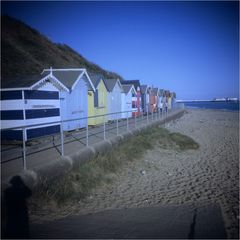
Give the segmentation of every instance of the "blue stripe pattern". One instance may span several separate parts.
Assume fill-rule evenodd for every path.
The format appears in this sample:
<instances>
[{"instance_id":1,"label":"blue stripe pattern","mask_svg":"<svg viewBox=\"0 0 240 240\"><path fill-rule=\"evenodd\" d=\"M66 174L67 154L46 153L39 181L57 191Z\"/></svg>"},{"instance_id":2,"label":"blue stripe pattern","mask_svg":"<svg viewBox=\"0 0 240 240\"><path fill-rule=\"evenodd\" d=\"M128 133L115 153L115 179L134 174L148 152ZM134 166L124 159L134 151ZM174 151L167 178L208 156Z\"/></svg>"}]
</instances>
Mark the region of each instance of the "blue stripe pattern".
<instances>
[{"instance_id":1,"label":"blue stripe pattern","mask_svg":"<svg viewBox=\"0 0 240 240\"><path fill-rule=\"evenodd\" d=\"M23 115L23 110L2 110L1 113L1 120L22 120L24 118Z\"/></svg>"},{"instance_id":2,"label":"blue stripe pattern","mask_svg":"<svg viewBox=\"0 0 240 240\"><path fill-rule=\"evenodd\" d=\"M50 109L35 109L25 110L26 118L26 119L41 118L49 117L60 116L60 109L58 108L54 108Z\"/></svg>"},{"instance_id":3,"label":"blue stripe pattern","mask_svg":"<svg viewBox=\"0 0 240 240\"><path fill-rule=\"evenodd\" d=\"M15 90L13 91L1 91L1 100L11 100L22 99L22 91L20 90Z\"/></svg>"},{"instance_id":4,"label":"blue stripe pattern","mask_svg":"<svg viewBox=\"0 0 240 240\"><path fill-rule=\"evenodd\" d=\"M59 92L55 91L49 91L33 90L25 90L24 93L24 98L27 99L39 99L44 100L55 99L59 99Z\"/></svg>"},{"instance_id":5,"label":"blue stripe pattern","mask_svg":"<svg viewBox=\"0 0 240 240\"><path fill-rule=\"evenodd\" d=\"M38 128L32 129L27 129L27 139L29 140L37 137L41 137L41 136L54 134L60 132L60 125L53 125L55 126L50 126ZM23 137L22 132L22 130L4 130L6 131L1 131L1 140L18 140L22 141Z\"/></svg>"},{"instance_id":6,"label":"blue stripe pattern","mask_svg":"<svg viewBox=\"0 0 240 240\"><path fill-rule=\"evenodd\" d=\"M27 129L27 136L28 140L32 138L40 137L46 135L48 135L60 132L60 125L56 125L52 126L44 127L32 129Z\"/></svg>"},{"instance_id":7,"label":"blue stripe pattern","mask_svg":"<svg viewBox=\"0 0 240 240\"><path fill-rule=\"evenodd\" d=\"M21 140L23 139L22 136L23 138L22 134L22 130L4 130L6 131L1 131L1 140Z\"/></svg>"}]
</instances>

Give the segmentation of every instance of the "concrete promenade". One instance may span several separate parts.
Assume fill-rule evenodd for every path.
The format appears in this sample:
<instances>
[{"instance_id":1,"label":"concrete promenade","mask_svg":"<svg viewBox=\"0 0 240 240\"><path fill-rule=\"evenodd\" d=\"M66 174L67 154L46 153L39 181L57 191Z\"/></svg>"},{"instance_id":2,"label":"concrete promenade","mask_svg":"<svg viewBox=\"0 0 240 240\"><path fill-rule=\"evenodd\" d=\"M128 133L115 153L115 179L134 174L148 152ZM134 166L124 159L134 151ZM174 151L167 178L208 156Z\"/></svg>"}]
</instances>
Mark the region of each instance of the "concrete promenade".
<instances>
[{"instance_id":1,"label":"concrete promenade","mask_svg":"<svg viewBox=\"0 0 240 240\"><path fill-rule=\"evenodd\" d=\"M223 239L227 238L225 230L220 207L216 205L199 206L193 207L188 205L172 206L168 206L141 208L108 210L94 214L91 214L79 216L70 216L57 220L40 224L30 224L30 238L40 238L49 239L53 238L62 239L84 239L88 238L97 239L174 239Z\"/></svg>"},{"instance_id":2,"label":"concrete promenade","mask_svg":"<svg viewBox=\"0 0 240 240\"><path fill-rule=\"evenodd\" d=\"M133 132L156 123L163 124L178 115L183 114L183 110L176 109L166 113L154 113L153 115L145 116L141 116L135 119L131 118L123 120L107 123L105 127L105 140L111 144L118 142L125 134L133 134ZM50 136L30 141L31 145L27 145L27 170L32 170L36 172L42 168L42 172L46 170L42 167L62 161L61 150L61 141L60 134L56 135ZM12 176L18 174L23 171L22 147L18 145L2 145L1 154L1 175L2 181L7 181ZM71 156L78 152L84 151L86 148L87 137L86 129L81 129L77 131L65 132L64 135L64 156ZM105 148L100 145L104 142L104 126L102 125L93 127L89 127L88 136L88 142L90 147L94 152L96 148L100 149Z\"/></svg>"}]
</instances>

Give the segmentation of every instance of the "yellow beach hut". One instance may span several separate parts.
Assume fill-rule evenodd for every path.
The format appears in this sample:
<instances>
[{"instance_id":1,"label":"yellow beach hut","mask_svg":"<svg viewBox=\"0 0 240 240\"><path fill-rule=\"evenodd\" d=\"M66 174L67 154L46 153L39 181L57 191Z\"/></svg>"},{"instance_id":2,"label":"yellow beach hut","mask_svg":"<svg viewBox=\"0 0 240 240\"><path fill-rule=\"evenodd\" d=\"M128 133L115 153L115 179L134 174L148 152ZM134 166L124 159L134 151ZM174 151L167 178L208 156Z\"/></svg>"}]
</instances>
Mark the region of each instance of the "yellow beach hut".
<instances>
[{"instance_id":1,"label":"yellow beach hut","mask_svg":"<svg viewBox=\"0 0 240 240\"><path fill-rule=\"evenodd\" d=\"M108 94L106 84L105 84L103 76L99 74L92 74L90 73L89 75L92 82L96 90L95 92L91 91L88 91L88 117L89 117L88 121L88 125L92 126L102 124L104 121L107 122L108 118L103 116L95 117L93 119L93 116L104 115L108 113L107 104L107 100Z\"/></svg>"}]
</instances>

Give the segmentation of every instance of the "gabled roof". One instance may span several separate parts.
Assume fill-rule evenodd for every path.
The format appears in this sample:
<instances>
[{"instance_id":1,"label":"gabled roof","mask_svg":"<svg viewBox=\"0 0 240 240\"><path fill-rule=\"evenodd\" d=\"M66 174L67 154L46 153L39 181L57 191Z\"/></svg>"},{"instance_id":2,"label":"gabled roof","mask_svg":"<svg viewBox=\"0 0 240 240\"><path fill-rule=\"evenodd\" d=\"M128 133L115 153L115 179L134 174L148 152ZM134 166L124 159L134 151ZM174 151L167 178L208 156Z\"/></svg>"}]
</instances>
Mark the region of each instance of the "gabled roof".
<instances>
[{"instance_id":1,"label":"gabled roof","mask_svg":"<svg viewBox=\"0 0 240 240\"><path fill-rule=\"evenodd\" d=\"M136 95L136 89L135 91L134 85L130 84L122 84L123 92L126 94L128 94L132 89L135 93Z\"/></svg>"},{"instance_id":2,"label":"gabled roof","mask_svg":"<svg viewBox=\"0 0 240 240\"><path fill-rule=\"evenodd\" d=\"M164 90L165 89L159 89L159 96L163 96Z\"/></svg>"},{"instance_id":3,"label":"gabled roof","mask_svg":"<svg viewBox=\"0 0 240 240\"><path fill-rule=\"evenodd\" d=\"M174 92L169 93L171 94L171 97L176 98L176 93Z\"/></svg>"},{"instance_id":4,"label":"gabled roof","mask_svg":"<svg viewBox=\"0 0 240 240\"><path fill-rule=\"evenodd\" d=\"M137 91L138 86L139 87L141 92L140 83L140 81L138 80L124 80L120 83L125 84L130 84L134 85L135 90Z\"/></svg>"},{"instance_id":5,"label":"gabled roof","mask_svg":"<svg viewBox=\"0 0 240 240\"><path fill-rule=\"evenodd\" d=\"M119 79L106 79L104 80L107 87L107 90L110 92L112 92L116 84L119 84L120 87L122 88L122 87L121 83Z\"/></svg>"},{"instance_id":6,"label":"gabled roof","mask_svg":"<svg viewBox=\"0 0 240 240\"><path fill-rule=\"evenodd\" d=\"M54 77L59 81L67 88L70 90L68 91L72 91L80 79L84 76L85 76L85 80L89 89L91 89L95 91L94 85L93 84L87 73L86 69L81 69L73 68L71 69L44 69L42 73L42 76L49 75Z\"/></svg>"},{"instance_id":7,"label":"gabled roof","mask_svg":"<svg viewBox=\"0 0 240 240\"><path fill-rule=\"evenodd\" d=\"M95 88L97 88L99 84L101 81L102 80L106 89L107 90L108 90L107 87L105 80L102 74L89 73L90 78Z\"/></svg>"},{"instance_id":8,"label":"gabled roof","mask_svg":"<svg viewBox=\"0 0 240 240\"><path fill-rule=\"evenodd\" d=\"M164 96L169 97L170 95L170 91L169 90L165 90L164 92Z\"/></svg>"},{"instance_id":9,"label":"gabled roof","mask_svg":"<svg viewBox=\"0 0 240 240\"><path fill-rule=\"evenodd\" d=\"M152 91L153 95L157 96L158 94L158 88L152 88Z\"/></svg>"},{"instance_id":10,"label":"gabled roof","mask_svg":"<svg viewBox=\"0 0 240 240\"><path fill-rule=\"evenodd\" d=\"M91 73L90 71L89 76L95 88L97 87L101 80L104 80L104 78L102 74Z\"/></svg>"},{"instance_id":11,"label":"gabled roof","mask_svg":"<svg viewBox=\"0 0 240 240\"><path fill-rule=\"evenodd\" d=\"M39 74L35 74L37 75L33 75L18 77L2 79L1 84L1 88L5 89L6 88L28 88L38 81L38 80L42 78L43 77Z\"/></svg>"},{"instance_id":12,"label":"gabled roof","mask_svg":"<svg viewBox=\"0 0 240 240\"><path fill-rule=\"evenodd\" d=\"M140 88L141 89L141 93L146 94L147 92L150 88L150 86L146 85L141 85Z\"/></svg>"}]
</instances>

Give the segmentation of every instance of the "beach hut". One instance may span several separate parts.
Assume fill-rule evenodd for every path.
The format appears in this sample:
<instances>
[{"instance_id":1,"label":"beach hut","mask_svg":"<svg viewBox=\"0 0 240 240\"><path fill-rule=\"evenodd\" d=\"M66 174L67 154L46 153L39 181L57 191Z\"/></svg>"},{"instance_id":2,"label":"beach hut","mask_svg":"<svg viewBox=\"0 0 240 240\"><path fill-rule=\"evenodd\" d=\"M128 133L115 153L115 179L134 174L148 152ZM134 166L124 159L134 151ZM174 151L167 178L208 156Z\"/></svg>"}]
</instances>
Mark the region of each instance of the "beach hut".
<instances>
[{"instance_id":1,"label":"beach hut","mask_svg":"<svg viewBox=\"0 0 240 240\"><path fill-rule=\"evenodd\" d=\"M135 108L133 108L133 106L135 103L136 99L136 95L137 93L134 87L134 85L130 84L122 84L123 91L122 94L122 105L121 103L122 111L121 109L122 114L121 118L127 118L132 117L132 112L138 110Z\"/></svg>"},{"instance_id":2,"label":"beach hut","mask_svg":"<svg viewBox=\"0 0 240 240\"><path fill-rule=\"evenodd\" d=\"M159 89L158 96L158 107L160 111L161 113L163 109L163 100L164 90L163 89Z\"/></svg>"},{"instance_id":3,"label":"beach hut","mask_svg":"<svg viewBox=\"0 0 240 240\"><path fill-rule=\"evenodd\" d=\"M167 104L168 110L171 110L172 106L172 95L170 91L167 91Z\"/></svg>"},{"instance_id":4,"label":"beach hut","mask_svg":"<svg viewBox=\"0 0 240 240\"><path fill-rule=\"evenodd\" d=\"M125 84L132 84L134 86L136 93L135 97L133 97L133 110L134 110L132 114L133 118L135 116L139 116L142 112L142 97L140 85L140 81L138 80L125 80L120 83Z\"/></svg>"},{"instance_id":5,"label":"beach hut","mask_svg":"<svg viewBox=\"0 0 240 240\"><path fill-rule=\"evenodd\" d=\"M24 133L26 141L35 138L56 133L60 131L60 124L55 122L61 121L60 112L60 103L59 94L60 90L65 88L63 85L51 76L44 76L38 75L14 78L2 80L1 91L0 90L1 96L1 140L23 140L23 132L21 128L13 130L2 130L5 128L11 128L23 126L26 126ZM35 89L34 84L40 80L46 82L39 89ZM47 125L35 126L30 126L32 125L41 124L45 123Z\"/></svg>"},{"instance_id":6,"label":"beach hut","mask_svg":"<svg viewBox=\"0 0 240 240\"><path fill-rule=\"evenodd\" d=\"M150 91L150 112L152 113L157 111L158 95L158 88L154 88L152 87Z\"/></svg>"},{"instance_id":7,"label":"beach hut","mask_svg":"<svg viewBox=\"0 0 240 240\"><path fill-rule=\"evenodd\" d=\"M143 113L145 113L149 112L150 97L150 93L151 89L150 86L146 85L141 85L140 87L141 91L142 101L142 109Z\"/></svg>"},{"instance_id":8,"label":"beach hut","mask_svg":"<svg viewBox=\"0 0 240 240\"><path fill-rule=\"evenodd\" d=\"M153 95L155 98L155 103L153 104L153 108L154 110L152 111L157 112L158 111L159 103L159 91L160 89L156 87L154 88L152 88Z\"/></svg>"},{"instance_id":9,"label":"beach hut","mask_svg":"<svg viewBox=\"0 0 240 240\"><path fill-rule=\"evenodd\" d=\"M171 108L175 108L176 100L176 93L175 92L171 92Z\"/></svg>"},{"instance_id":10,"label":"beach hut","mask_svg":"<svg viewBox=\"0 0 240 240\"><path fill-rule=\"evenodd\" d=\"M117 119L121 118L121 114L111 114L114 113L121 112L122 108L122 95L123 89L121 83L119 79L106 79L104 80L107 87L108 95L108 102L107 100L108 108L107 106L108 112L108 120L112 121Z\"/></svg>"},{"instance_id":11,"label":"beach hut","mask_svg":"<svg viewBox=\"0 0 240 240\"><path fill-rule=\"evenodd\" d=\"M108 121L108 117L106 116L102 116L107 114L108 112L108 105L107 100L108 96L107 87L105 83L105 81L102 75L100 74L96 74L90 73L89 75L93 84L95 88L95 92L91 90L91 91L88 92L88 105L89 117L94 116L101 115L100 117L90 118L88 120L88 124L92 126L101 124Z\"/></svg>"},{"instance_id":12,"label":"beach hut","mask_svg":"<svg viewBox=\"0 0 240 240\"><path fill-rule=\"evenodd\" d=\"M169 102L170 104L171 100L169 100L170 96L170 91L169 90L165 90L164 93L163 101L163 105L165 109L165 111L168 111L169 107Z\"/></svg>"},{"instance_id":13,"label":"beach hut","mask_svg":"<svg viewBox=\"0 0 240 240\"><path fill-rule=\"evenodd\" d=\"M63 87L60 92L60 105L61 119L65 121L68 120L73 120L69 121L63 123L63 131L69 131L77 129L87 127L88 107L88 91L92 91L95 92L95 88L86 70L86 69L77 68L61 69L55 69L49 68L51 69L44 69L42 74L45 78L39 81L33 85L33 88L39 89L45 84L47 76L51 76L54 79ZM77 119L82 118L79 120Z\"/></svg>"}]
</instances>

